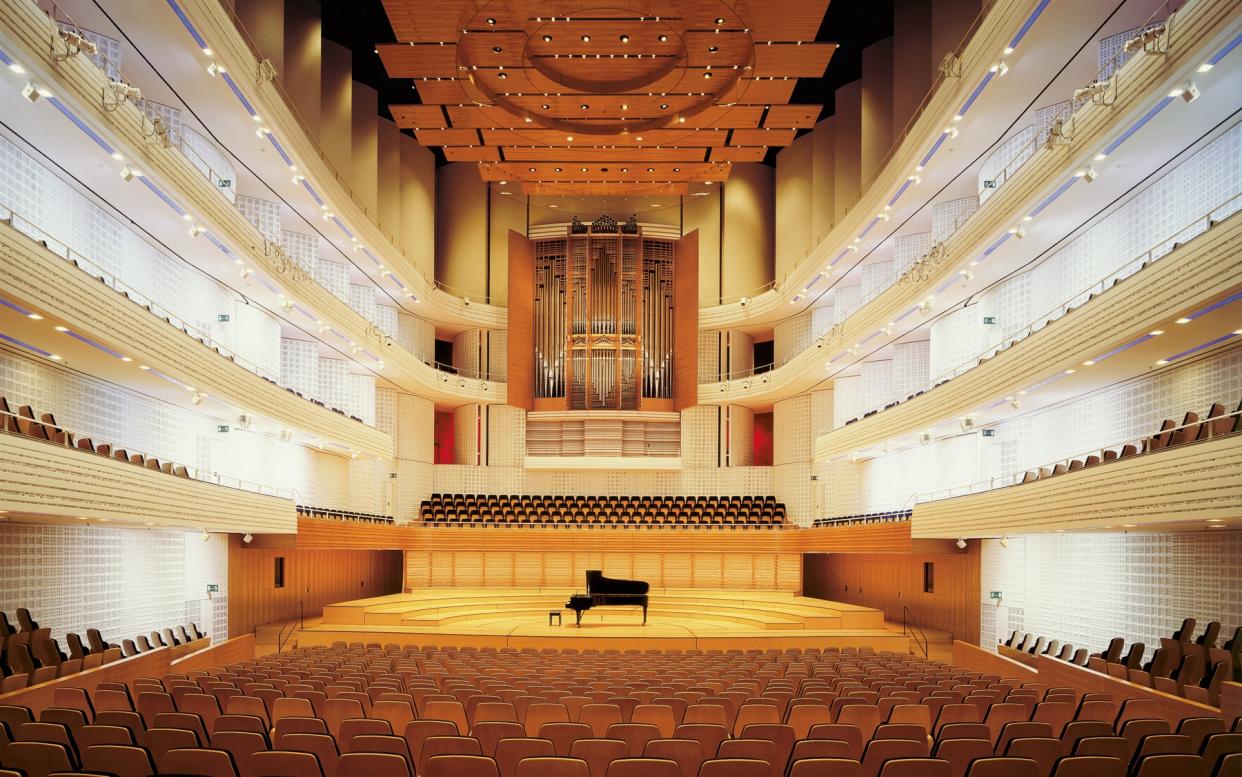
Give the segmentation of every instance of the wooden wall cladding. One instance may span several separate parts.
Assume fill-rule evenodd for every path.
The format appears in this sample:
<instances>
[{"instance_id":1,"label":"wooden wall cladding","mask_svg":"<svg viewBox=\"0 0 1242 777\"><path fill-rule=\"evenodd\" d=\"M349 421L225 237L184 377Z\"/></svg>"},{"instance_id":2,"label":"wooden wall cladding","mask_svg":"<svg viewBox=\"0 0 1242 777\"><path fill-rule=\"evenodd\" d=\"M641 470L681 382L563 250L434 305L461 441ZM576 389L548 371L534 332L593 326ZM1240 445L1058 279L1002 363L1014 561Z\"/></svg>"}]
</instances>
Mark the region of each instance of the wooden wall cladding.
<instances>
[{"instance_id":1,"label":"wooden wall cladding","mask_svg":"<svg viewBox=\"0 0 1242 777\"><path fill-rule=\"evenodd\" d=\"M509 405L527 410L534 410L534 258L533 241L514 230L508 230L508 316L507 376L508 388L507 400Z\"/></svg>"},{"instance_id":2,"label":"wooden wall cladding","mask_svg":"<svg viewBox=\"0 0 1242 777\"><path fill-rule=\"evenodd\" d=\"M674 408L679 411L696 405L698 401L698 277L698 231L696 230L676 241L673 272L674 294Z\"/></svg>"},{"instance_id":3,"label":"wooden wall cladding","mask_svg":"<svg viewBox=\"0 0 1242 777\"><path fill-rule=\"evenodd\" d=\"M297 528L295 507L292 501L175 476L73 448L9 434L0 435L0 508L10 512L61 518L83 518L193 531L293 533Z\"/></svg>"},{"instance_id":4,"label":"wooden wall cladding","mask_svg":"<svg viewBox=\"0 0 1242 777\"><path fill-rule=\"evenodd\" d=\"M839 553L807 555L807 568L804 574L804 595L882 609L888 621L899 622L903 619L903 607L908 607L910 623L951 633L954 639L977 643L980 631L980 544L972 541L964 552L955 550L928 552L917 549L905 554L859 554ZM932 593L924 592L924 563L933 563L934 584Z\"/></svg>"},{"instance_id":5,"label":"wooden wall cladding","mask_svg":"<svg viewBox=\"0 0 1242 777\"><path fill-rule=\"evenodd\" d=\"M1098 528L1128 524L1141 525L1216 518L1232 518L1242 513L1242 449L1242 440L1233 435L1146 454L1036 481L976 494L916 504L911 523L914 538L987 537L1063 529Z\"/></svg>"},{"instance_id":6,"label":"wooden wall cladding","mask_svg":"<svg viewBox=\"0 0 1242 777\"><path fill-rule=\"evenodd\" d=\"M325 604L400 592L402 577L402 557L399 550L314 550L247 547L235 533L229 537L228 594L229 634L240 635L253 632L256 626L298 618L303 607L306 617L319 616ZM275 588L275 560L278 556L284 558L284 586Z\"/></svg>"},{"instance_id":7,"label":"wooden wall cladding","mask_svg":"<svg viewBox=\"0 0 1242 777\"><path fill-rule=\"evenodd\" d=\"M601 568L606 576L647 581L655 588L673 587L746 590L779 590L798 591L801 586L801 556L795 553L719 553L592 551L480 551L452 550L434 551L412 550L406 552L405 586L407 590L429 587L550 587L581 591L585 584L585 570Z\"/></svg>"}]
</instances>

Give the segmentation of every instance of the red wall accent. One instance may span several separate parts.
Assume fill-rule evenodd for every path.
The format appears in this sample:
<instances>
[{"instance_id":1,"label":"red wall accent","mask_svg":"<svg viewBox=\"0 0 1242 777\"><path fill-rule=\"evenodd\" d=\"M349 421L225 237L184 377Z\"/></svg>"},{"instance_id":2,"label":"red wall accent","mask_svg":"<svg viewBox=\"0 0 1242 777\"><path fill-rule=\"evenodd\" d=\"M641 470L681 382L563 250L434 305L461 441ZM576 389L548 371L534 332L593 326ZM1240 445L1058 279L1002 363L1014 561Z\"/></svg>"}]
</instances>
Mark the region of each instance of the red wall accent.
<instances>
[{"instance_id":1,"label":"red wall accent","mask_svg":"<svg viewBox=\"0 0 1242 777\"><path fill-rule=\"evenodd\" d=\"M772 466L773 460L773 413L755 413L753 427L754 444L753 461L754 466Z\"/></svg>"},{"instance_id":2,"label":"red wall accent","mask_svg":"<svg viewBox=\"0 0 1242 777\"><path fill-rule=\"evenodd\" d=\"M437 411L435 415L434 428L434 464L455 464L455 446L453 413L446 411Z\"/></svg>"}]
</instances>

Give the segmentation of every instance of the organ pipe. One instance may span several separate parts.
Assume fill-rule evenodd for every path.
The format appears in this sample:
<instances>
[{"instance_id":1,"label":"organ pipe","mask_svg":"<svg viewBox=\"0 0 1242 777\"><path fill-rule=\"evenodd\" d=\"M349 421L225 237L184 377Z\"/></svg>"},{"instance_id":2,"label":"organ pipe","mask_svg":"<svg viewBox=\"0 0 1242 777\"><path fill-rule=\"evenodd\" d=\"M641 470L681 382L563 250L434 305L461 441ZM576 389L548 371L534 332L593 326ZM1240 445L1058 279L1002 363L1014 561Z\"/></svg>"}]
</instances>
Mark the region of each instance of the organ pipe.
<instances>
[{"instance_id":1,"label":"organ pipe","mask_svg":"<svg viewBox=\"0 0 1242 777\"><path fill-rule=\"evenodd\" d=\"M673 395L673 240L643 237L633 222L623 228L606 215L589 226L576 224L565 237L535 240L535 339L536 397L565 398L568 409L637 409L641 398L671 399Z\"/></svg>"}]
</instances>

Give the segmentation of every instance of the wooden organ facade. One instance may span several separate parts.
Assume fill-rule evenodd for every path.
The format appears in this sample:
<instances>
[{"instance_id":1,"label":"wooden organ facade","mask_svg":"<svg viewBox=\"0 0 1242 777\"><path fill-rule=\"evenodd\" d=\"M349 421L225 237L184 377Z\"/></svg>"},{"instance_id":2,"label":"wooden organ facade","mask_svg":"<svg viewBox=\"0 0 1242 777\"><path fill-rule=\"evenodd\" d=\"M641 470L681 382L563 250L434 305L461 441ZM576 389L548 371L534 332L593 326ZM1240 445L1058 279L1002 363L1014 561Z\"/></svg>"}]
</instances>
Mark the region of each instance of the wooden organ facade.
<instances>
[{"instance_id":1,"label":"wooden organ facade","mask_svg":"<svg viewBox=\"0 0 1242 777\"><path fill-rule=\"evenodd\" d=\"M645 236L633 216L623 224L605 215L586 225L575 218L564 235L531 239L511 231L509 266L510 331L509 360L509 404L535 411L672 411L693 403L697 390L697 317L678 316L679 309L697 313L697 253L680 246L698 235L678 239Z\"/></svg>"}]
</instances>

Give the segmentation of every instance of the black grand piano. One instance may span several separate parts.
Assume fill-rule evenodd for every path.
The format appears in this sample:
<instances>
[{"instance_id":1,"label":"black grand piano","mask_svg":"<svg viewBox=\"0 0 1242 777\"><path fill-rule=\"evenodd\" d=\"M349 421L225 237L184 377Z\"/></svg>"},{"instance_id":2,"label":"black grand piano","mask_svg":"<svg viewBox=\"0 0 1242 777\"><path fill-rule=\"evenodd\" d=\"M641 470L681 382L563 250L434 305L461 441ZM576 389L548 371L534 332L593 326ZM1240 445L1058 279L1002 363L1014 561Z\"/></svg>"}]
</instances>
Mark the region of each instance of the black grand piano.
<instances>
[{"instance_id":1,"label":"black grand piano","mask_svg":"<svg viewBox=\"0 0 1242 777\"><path fill-rule=\"evenodd\" d=\"M638 605L642 606L644 626L647 618L649 584L645 581L608 578L602 575L602 570L586 570L587 594L573 594L566 604L567 608L574 610L576 615L576 625L580 626L583 612L595 606L625 605L629 606Z\"/></svg>"}]
</instances>

